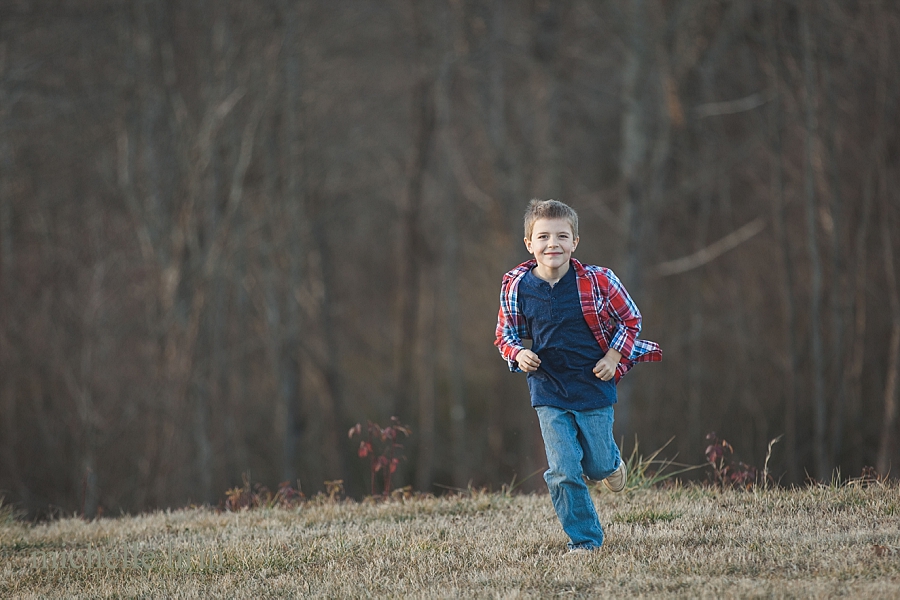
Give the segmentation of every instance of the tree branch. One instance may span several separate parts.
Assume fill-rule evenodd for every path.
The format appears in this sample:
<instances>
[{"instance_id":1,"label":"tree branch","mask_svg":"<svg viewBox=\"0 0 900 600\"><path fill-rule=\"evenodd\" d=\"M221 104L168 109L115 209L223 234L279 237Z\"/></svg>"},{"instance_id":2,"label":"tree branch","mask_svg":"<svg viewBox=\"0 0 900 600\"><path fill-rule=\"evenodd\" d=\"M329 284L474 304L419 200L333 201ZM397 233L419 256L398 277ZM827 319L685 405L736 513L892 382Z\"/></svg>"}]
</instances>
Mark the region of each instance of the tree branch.
<instances>
[{"instance_id":1,"label":"tree branch","mask_svg":"<svg viewBox=\"0 0 900 600\"><path fill-rule=\"evenodd\" d=\"M723 238L688 256L658 264L653 270L654 274L659 277L663 277L683 273L707 264L727 252L752 238L764 230L766 226L765 220L760 217L736 230Z\"/></svg>"}]
</instances>

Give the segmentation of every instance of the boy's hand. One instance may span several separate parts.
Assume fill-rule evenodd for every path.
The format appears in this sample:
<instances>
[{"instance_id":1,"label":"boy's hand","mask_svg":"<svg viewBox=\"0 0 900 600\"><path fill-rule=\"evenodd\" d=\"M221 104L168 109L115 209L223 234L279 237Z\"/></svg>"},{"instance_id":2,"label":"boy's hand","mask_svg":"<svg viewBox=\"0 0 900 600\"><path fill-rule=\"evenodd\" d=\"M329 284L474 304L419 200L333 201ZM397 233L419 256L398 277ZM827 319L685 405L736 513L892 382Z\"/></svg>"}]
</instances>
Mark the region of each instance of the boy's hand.
<instances>
[{"instance_id":1,"label":"boy's hand","mask_svg":"<svg viewBox=\"0 0 900 600\"><path fill-rule=\"evenodd\" d=\"M532 372L537 370L541 362L537 354L528 349L522 349L515 358L520 369L525 372Z\"/></svg>"},{"instance_id":2,"label":"boy's hand","mask_svg":"<svg viewBox=\"0 0 900 600\"><path fill-rule=\"evenodd\" d=\"M604 381L608 381L614 378L617 366L621 358L621 353L613 349L610 349L603 358L599 360L593 369L593 371L597 377Z\"/></svg>"}]
</instances>

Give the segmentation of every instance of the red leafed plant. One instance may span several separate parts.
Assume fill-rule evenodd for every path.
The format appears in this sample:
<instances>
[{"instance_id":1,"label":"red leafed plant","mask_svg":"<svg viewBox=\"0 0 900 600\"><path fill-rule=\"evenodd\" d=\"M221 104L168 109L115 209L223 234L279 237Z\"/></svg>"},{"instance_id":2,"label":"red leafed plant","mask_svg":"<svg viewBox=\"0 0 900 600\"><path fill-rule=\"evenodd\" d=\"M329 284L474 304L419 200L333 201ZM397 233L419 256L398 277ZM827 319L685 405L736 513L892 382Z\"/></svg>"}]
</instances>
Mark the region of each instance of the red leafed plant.
<instances>
[{"instance_id":1,"label":"red leafed plant","mask_svg":"<svg viewBox=\"0 0 900 600\"><path fill-rule=\"evenodd\" d=\"M733 447L724 439L720 439L715 432L707 434L706 438L709 443L705 451L706 457L712 468L716 484L723 488L728 487L750 489L760 480L761 475L756 467L728 458L734 451Z\"/></svg>"},{"instance_id":2,"label":"red leafed plant","mask_svg":"<svg viewBox=\"0 0 900 600\"><path fill-rule=\"evenodd\" d=\"M402 424L398 418L393 415L390 426L383 428L379 424L367 421L367 438L360 441L358 456L364 459L369 457L371 474L371 495L375 496L376 473L381 473L384 484L383 496L388 497L391 492L391 478L403 456L397 455L396 451L403 448L402 444L397 442L399 435L409 436L412 432L406 425ZM363 426L358 423L348 431L348 437L352 438L356 435L363 436Z\"/></svg>"}]
</instances>

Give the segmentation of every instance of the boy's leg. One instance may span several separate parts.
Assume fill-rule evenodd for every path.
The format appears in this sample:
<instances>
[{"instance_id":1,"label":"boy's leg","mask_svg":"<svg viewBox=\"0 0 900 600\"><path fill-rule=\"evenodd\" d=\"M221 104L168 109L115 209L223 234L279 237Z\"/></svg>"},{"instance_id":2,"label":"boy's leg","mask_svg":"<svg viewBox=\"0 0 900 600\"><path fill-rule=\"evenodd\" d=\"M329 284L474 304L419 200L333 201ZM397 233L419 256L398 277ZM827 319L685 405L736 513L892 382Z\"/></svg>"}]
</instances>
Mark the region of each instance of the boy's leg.
<instances>
[{"instance_id":1,"label":"boy's leg","mask_svg":"<svg viewBox=\"0 0 900 600\"><path fill-rule=\"evenodd\" d=\"M614 416L613 405L604 408L575 412L574 415L578 430L578 439L584 453L582 464L585 475L592 480L597 481L603 480L610 476L619 466L621 458L620 451L613 438L613 426Z\"/></svg>"},{"instance_id":2,"label":"boy's leg","mask_svg":"<svg viewBox=\"0 0 900 600\"><path fill-rule=\"evenodd\" d=\"M581 548L590 549L600 547L603 542L603 532L587 486L583 478L582 462L584 454L579 438L579 430L574 412L546 406L536 407L539 419L549 467L544 476L549 489L553 505L562 526L571 541L568 545L570 549Z\"/></svg>"}]
</instances>

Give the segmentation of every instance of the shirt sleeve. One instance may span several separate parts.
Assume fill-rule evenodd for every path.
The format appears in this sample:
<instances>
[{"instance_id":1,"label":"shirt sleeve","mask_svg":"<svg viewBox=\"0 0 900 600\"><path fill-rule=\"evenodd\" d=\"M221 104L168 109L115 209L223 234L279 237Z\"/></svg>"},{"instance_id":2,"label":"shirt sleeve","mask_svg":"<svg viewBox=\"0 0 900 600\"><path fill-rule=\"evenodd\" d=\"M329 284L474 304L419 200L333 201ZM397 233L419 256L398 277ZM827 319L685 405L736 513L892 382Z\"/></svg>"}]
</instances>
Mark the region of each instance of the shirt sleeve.
<instances>
[{"instance_id":1,"label":"shirt sleeve","mask_svg":"<svg viewBox=\"0 0 900 600\"><path fill-rule=\"evenodd\" d=\"M618 278L612 271L608 270L606 274L609 281L608 295L609 307L609 313L615 324L610 346L622 354L623 359L631 359L634 348L635 342L641 330L642 317L638 308Z\"/></svg>"},{"instance_id":2,"label":"shirt sleeve","mask_svg":"<svg viewBox=\"0 0 900 600\"><path fill-rule=\"evenodd\" d=\"M500 305L494 343L508 364L510 370L514 372L521 372L515 359L520 351L524 349L522 339L528 334L524 318L519 312L516 301L516 291L512 290L512 278L506 275L501 286Z\"/></svg>"}]
</instances>

